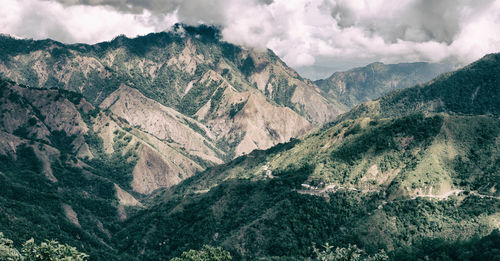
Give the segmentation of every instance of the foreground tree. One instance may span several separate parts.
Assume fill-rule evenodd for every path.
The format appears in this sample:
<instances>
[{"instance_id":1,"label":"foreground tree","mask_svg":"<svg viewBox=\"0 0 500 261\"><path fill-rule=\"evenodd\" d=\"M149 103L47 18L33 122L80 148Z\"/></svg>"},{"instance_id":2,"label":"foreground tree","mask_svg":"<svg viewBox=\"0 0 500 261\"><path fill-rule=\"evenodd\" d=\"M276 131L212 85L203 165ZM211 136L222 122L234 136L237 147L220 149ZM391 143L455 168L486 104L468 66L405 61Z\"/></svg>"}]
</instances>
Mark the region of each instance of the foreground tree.
<instances>
[{"instance_id":1,"label":"foreground tree","mask_svg":"<svg viewBox=\"0 0 500 261\"><path fill-rule=\"evenodd\" d=\"M9 239L4 237L3 233L0 232L0 260L11 261L17 261L24 260L18 250L14 248L13 243L13 241Z\"/></svg>"},{"instance_id":2,"label":"foreground tree","mask_svg":"<svg viewBox=\"0 0 500 261\"><path fill-rule=\"evenodd\" d=\"M373 255L369 255L363 250L354 245L349 244L347 248L339 247L335 248L327 243L326 243L321 251L315 248L314 249L316 256L316 260L321 261L385 261L389 259L388 255L383 250Z\"/></svg>"},{"instance_id":3,"label":"foreground tree","mask_svg":"<svg viewBox=\"0 0 500 261\"><path fill-rule=\"evenodd\" d=\"M47 240L39 245L35 243L33 238L25 242L23 245L21 253L13 246L13 241L3 236L3 233L0 232L0 260L3 261L87 261L88 255L80 252L74 247L64 244L60 244L59 242L52 240Z\"/></svg>"},{"instance_id":4,"label":"foreground tree","mask_svg":"<svg viewBox=\"0 0 500 261\"><path fill-rule=\"evenodd\" d=\"M176 257L170 260L172 261L228 261L233 260L229 252L220 247L214 247L206 245L200 250L191 250L182 253L180 257Z\"/></svg>"},{"instance_id":5,"label":"foreground tree","mask_svg":"<svg viewBox=\"0 0 500 261\"><path fill-rule=\"evenodd\" d=\"M88 259L88 255L80 252L74 247L64 244L60 244L59 242L52 240L47 240L39 245L35 244L34 239L30 239L23 244L22 253L27 261L84 261Z\"/></svg>"}]
</instances>

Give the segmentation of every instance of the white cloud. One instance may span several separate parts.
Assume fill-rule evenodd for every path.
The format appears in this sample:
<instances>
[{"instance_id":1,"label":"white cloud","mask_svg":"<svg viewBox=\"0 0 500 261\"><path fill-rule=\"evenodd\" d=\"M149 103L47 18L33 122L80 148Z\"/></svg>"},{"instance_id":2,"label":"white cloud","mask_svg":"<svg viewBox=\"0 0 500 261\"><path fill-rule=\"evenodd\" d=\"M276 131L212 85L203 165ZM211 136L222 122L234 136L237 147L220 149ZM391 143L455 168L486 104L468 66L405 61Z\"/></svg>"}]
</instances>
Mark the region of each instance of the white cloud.
<instances>
[{"instance_id":1,"label":"white cloud","mask_svg":"<svg viewBox=\"0 0 500 261\"><path fill-rule=\"evenodd\" d=\"M108 6L93 6L79 5L65 6L57 2L34 0L2 0L2 7L0 10L0 23L1 33L13 35L19 37L39 39L50 38L68 43L82 42L87 43L95 43L110 40L121 33L131 37L161 30L177 21L174 13L160 16L153 16L150 11L144 10L139 14L122 13L118 12L113 8Z\"/></svg>"}]
</instances>

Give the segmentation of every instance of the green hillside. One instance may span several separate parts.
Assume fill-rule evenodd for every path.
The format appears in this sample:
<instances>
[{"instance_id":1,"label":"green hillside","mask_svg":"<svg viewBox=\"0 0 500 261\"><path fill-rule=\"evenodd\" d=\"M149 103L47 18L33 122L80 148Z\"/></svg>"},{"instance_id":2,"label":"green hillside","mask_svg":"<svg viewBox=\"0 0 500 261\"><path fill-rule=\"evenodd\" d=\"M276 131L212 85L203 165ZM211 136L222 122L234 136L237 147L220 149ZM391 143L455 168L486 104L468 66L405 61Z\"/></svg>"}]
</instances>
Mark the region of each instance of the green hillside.
<instances>
[{"instance_id":1,"label":"green hillside","mask_svg":"<svg viewBox=\"0 0 500 261\"><path fill-rule=\"evenodd\" d=\"M378 100L360 105L337 121L301 139L263 151L256 151L224 165L211 168L166 191L155 194L154 199L161 202L129 220L119 236L132 235L119 249L133 253L143 253L140 257L149 260L177 255L189 249L198 249L204 244L219 245L229 250L238 259L269 258L273 256L303 259L314 256L313 246L328 243L335 246L357 245L372 254L383 248L392 259L404 260L413 253L422 258L436 255L421 247L432 241L446 246L461 245L460 240L487 235L500 226L500 195L498 188L500 177L500 120L497 115L500 65L499 55L490 55L461 70L439 77L428 84L392 93ZM444 256L457 260L463 253L437 249ZM484 260L495 260L498 255L488 255ZM474 256L462 259L474 261Z\"/></svg>"},{"instance_id":2,"label":"green hillside","mask_svg":"<svg viewBox=\"0 0 500 261\"><path fill-rule=\"evenodd\" d=\"M127 222L126 228L119 235L138 235L123 245L123 250L130 249L131 253L145 251L145 257L169 256L188 249L197 249L203 244L220 245L232 251L234 257L249 258L271 256L293 256L302 258L313 255L312 246L327 243L337 246L356 244L371 253L384 249L391 254L423 241L437 238L450 241L489 234L499 223L500 199L495 190L498 179L497 164L488 158L492 155L498 155L498 145L473 156L467 153L447 163L447 151L442 149L443 125L470 124L472 118L452 118L437 116L425 118L422 114L379 123L375 126L365 128L326 151L320 150L327 140L335 140L336 129L311 136L285 150L255 152L227 166L214 168L184 182L174 190L156 196L163 202L155 206L153 211L145 211ZM483 127L488 123L494 125L496 140L499 135L499 120L479 116L476 127ZM406 135L414 135L414 139L404 150L398 142L392 147L385 148L387 141L395 141ZM467 152L478 148L465 141L453 143ZM264 165L272 169L273 178L265 178ZM377 166L379 175L373 171L373 165ZM150 224L145 231L144 224ZM344 132L351 126L345 126Z\"/></svg>"},{"instance_id":3,"label":"green hillside","mask_svg":"<svg viewBox=\"0 0 500 261\"><path fill-rule=\"evenodd\" d=\"M114 259L117 253L113 246L112 234L119 230L121 219L141 207L131 205L125 206L116 195L118 191L130 190L128 181L131 177L130 163L135 160L132 150L128 153L116 150L113 154L90 160L84 149L95 151L99 148L89 140L96 138L83 131L92 125L91 119L101 112L91 109L81 95L60 90L29 89L15 85L5 80L0 80L0 105L1 110L0 131L2 138L0 142L0 182L2 186L0 190L0 230L5 236L14 240L14 245L19 248L20 244L32 237L37 241L52 239L72 245L92 256L90 260ZM50 113L58 114L64 120L57 120ZM86 140L91 145L87 147Z\"/></svg>"}]
</instances>

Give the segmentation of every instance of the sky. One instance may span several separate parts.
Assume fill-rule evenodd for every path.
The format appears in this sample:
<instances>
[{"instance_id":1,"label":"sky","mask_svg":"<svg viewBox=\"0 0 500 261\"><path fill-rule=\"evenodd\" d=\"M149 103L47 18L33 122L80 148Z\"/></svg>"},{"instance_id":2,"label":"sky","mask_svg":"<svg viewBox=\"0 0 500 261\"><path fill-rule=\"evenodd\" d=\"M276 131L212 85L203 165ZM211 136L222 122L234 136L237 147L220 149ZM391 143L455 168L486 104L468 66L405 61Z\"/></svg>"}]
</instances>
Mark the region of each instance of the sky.
<instances>
[{"instance_id":1,"label":"sky","mask_svg":"<svg viewBox=\"0 0 500 261\"><path fill-rule=\"evenodd\" d=\"M0 0L0 33L22 38L44 39L49 38L66 43L93 43L108 41L121 34L131 37L166 30L178 21L190 25L205 24L216 25L222 29L223 40L250 48L261 50L269 48L305 77L315 79L326 77L335 71L340 71L378 61L390 63L423 61L434 62L451 62L458 65L464 65L480 58L487 53L500 52L500 0L208 0Z\"/></svg>"}]
</instances>

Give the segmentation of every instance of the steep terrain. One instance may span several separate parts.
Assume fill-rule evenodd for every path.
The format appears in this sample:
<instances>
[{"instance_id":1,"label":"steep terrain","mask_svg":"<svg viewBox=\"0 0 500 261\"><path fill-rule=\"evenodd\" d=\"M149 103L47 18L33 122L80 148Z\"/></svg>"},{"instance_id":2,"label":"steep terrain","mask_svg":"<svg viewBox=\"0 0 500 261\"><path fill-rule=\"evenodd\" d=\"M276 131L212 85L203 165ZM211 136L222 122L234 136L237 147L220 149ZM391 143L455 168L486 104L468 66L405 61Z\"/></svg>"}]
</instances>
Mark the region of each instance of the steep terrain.
<instances>
[{"instance_id":1,"label":"steep terrain","mask_svg":"<svg viewBox=\"0 0 500 261\"><path fill-rule=\"evenodd\" d=\"M319 80L315 82L324 92L338 100L350 108L364 102L378 98L387 93L394 90L408 88L430 80L442 73L451 71L452 68L450 64L443 63L437 64L421 62L415 63L385 64L379 62L370 64L364 67L356 68L343 72L336 72L326 79Z\"/></svg>"},{"instance_id":2,"label":"steep terrain","mask_svg":"<svg viewBox=\"0 0 500 261\"><path fill-rule=\"evenodd\" d=\"M269 150L252 152L229 163L211 168L167 190L159 191L153 197L156 203L154 208L140 212L126 222L125 229L118 233L119 237L131 236L119 246L119 250L140 254L141 259L152 260L174 256L188 249L198 249L204 244L219 245L231 251L237 259L267 258L274 256L303 258L313 255L312 246L327 242L331 245L343 246L354 243L372 253L384 248L395 259L401 251L408 251L431 240L455 240L486 235L500 227L500 196L498 189L500 178L500 121L498 117L500 100L500 54L492 54L458 71L444 75L424 85L391 93L375 101L360 105L330 125L299 140L276 146Z\"/></svg>"},{"instance_id":3,"label":"steep terrain","mask_svg":"<svg viewBox=\"0 0 500 261\"><path fill-rule=\"evenodd\" d=\"M110 102L109 95L115 96L134 90L120 88L124 85L137 90L140 94L156 102L154 111L168 107L188 117L193 130L202 133L216 145L212 152L219 150L218 160L227 160L256 149L264 149L302 134L314 125L328 122L345 110L343 106L325 98L321 90L310 81L303 79L270 51L247 50L221 41L218 30L211 27L193 27L177 25L167 32L158 33L131 39L121 36L112 41L93 45L66 45L50 40L39 41L23 40L0 37L0 74L18 83L41 88L57 88L80 93L94 106L99 106L103 101ZM120 112L137 116L141 115L149 117L149 111L138 113L143 108L130 105L121 108ZM187 147L184 139L176 140L173 135L173 141ZM290 122L274 122L278 118L291 118ZM137 118L131 120L137 122L143 119Z\"/></svg>"},{"instance_id":4,"label":"steep terrain","mask_svg":"<svg viewBox=\"0 0 500 261\"><path fill-rule=\"evenodd\" d=\"M311 82L300 77L271 52L259 52L244 49L220 41L217 30L213 28L176 26L172 31L131 39L119 37L111 42L94 45L66 45L49 40L41 41L21 40L0 36L0 75L6 78L0 78L0 175L2 187L0 194L0 230L18 244L33 236L38 240L52 238L70 244L91 255L91 260L118 259L114 235L131 214L150 205L154 201L146 196L160 188L173 186L208 167L223 163L256 149L268 148L304 134L314 126L330 120L341 112L341 107L323 97L321 91ZM119 259L128 259L125 253Z\"/></svg>"},{"instance_id":5,"label":"steep terrain","mask_svg":"<svg viewBox=\"0 0 500 261\"><path fill-rule=\"evenodd\" d=\"M34 236L37 240L52 238L70 243L94 255L93 260L110 258L117 253L112 246L112 235L117 229L119 223L133 211L144 206L137 200L137 194L131 189L132 171L136 161L147 160L140 152L147 150L156 151L156 155L162 155L158 150L148 144L148 139L140 139L130 131L129 125L121 121L117 116L100 112L78 94L57 90L35 89L18 86L10 82L0 80L0 177L2 186L0 192L0 225L2 232L15 238L17 244ZM104 141L99 135L104 135L110 131L109 140ZM177 175L187 175L184 170L190 166L182 166L182 172ZM174 159L165 158L165 165ZM201 168L193 162L191 168ZM180 177L172 177L178 181Z\"/></svg>"}]
</instances>

